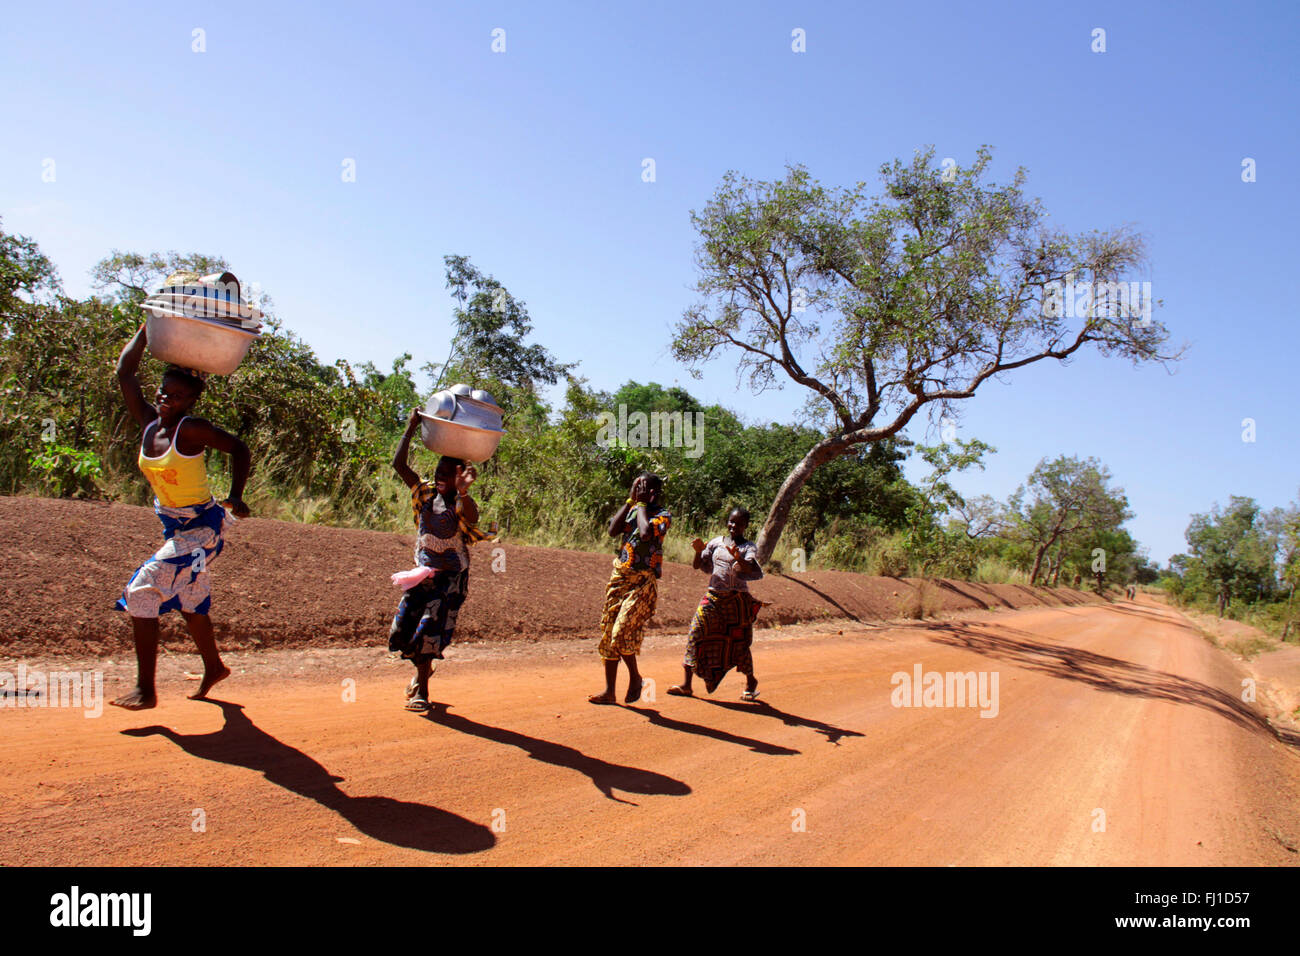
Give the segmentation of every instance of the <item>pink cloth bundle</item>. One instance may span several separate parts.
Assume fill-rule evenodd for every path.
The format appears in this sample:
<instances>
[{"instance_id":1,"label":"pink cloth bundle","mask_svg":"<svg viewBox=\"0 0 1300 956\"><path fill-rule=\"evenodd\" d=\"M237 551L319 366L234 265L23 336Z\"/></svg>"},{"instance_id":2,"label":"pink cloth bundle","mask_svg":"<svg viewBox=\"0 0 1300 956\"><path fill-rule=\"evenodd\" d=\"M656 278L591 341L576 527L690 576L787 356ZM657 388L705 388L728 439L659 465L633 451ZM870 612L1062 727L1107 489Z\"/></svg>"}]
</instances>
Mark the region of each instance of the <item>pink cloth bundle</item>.
<instances>
[{"instance_id":1,"label":"pink cloth bundle","mask_svg":"<svg viewBox=\"0 0 1300 956\"><path fill-rule=\"evenodd\" d=\"M425 566L420 566L406 571L392 573L391 578L393 586L408 590L436 573L435 569Z\"/></svg>"}]
</instances>

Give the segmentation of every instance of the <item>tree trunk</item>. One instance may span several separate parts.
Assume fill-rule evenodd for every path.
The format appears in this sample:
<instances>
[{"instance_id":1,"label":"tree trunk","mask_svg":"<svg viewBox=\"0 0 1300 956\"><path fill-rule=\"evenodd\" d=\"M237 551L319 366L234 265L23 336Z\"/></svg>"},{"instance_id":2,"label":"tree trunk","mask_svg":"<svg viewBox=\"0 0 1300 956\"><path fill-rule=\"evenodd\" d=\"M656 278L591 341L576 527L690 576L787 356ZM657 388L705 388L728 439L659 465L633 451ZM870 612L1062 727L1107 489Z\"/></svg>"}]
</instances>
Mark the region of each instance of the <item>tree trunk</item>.
<instances>
[{"instance_id":1,"label":"tree trunk","mask_svg":"<svg viewBox=\"0 0 1300 956\"><path fill-rule=\"evenodd\" d=\"M1035 556L1035 560L1031 572L1030 586L1035 586L1041 569L1043 558L1050 544L1050 543L1039 548Z\"/></svg>"},{"instance_id":2,"label":"tree trunk","mask_svg":"<svg viewBox=\"0 0 1300 956\"><path fill-rule=\"evenodd\" d=\"M788 520L790 510L802 487L818 467L839 455L852 444L842 436L833 436L817 443L791 471L778 491L756 543L757 549L757 561L761 565L768 561Z\"/></svg>"}]
</instances>

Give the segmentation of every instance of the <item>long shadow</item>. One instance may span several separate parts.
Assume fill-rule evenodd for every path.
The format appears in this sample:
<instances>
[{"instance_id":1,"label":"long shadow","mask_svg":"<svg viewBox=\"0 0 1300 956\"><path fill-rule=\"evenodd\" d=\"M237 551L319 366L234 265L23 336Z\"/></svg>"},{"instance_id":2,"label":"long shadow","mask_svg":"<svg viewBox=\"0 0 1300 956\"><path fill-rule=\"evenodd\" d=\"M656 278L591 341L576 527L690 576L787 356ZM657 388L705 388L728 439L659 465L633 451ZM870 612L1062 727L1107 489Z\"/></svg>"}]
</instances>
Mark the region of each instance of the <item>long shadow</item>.
<instances>
[{"instance_id":1,"label":"long shadow","mask_svg":"<svg viewBox=\"0 0 1300 956\"><path fill-rule=\"evenodd\" d=\"M824 735L829 743L837 745L843 737L863 737L862 733L844 728L840 728L817 720L802 717L784 712L764 701L752 703L715 700L708 698L698 698L711 705L739 712L756 714L780 719L786 726L810 728Z\"/></svg>"},{"instance_id":2,"label":"long shadow","mask_svg":"<svg viewBox=\"0 0 1300 956\"><path fill-rule=\"evenodd\" d=\"M575 770L587 775L604 796L611 800L636 806L635 802L614 797L613 789L636 794L684 796L692 791L686 783L656 772L612 763L586 755L575 748L474 721L463 716L451 714L449 704L431 700L430 710L423 715L426 719L443 727L523 750L533 759L557 766Z\"/></svg>"},{"instance_id":3,"label":"long shadow","mask_svg":"<svg viewBox=\"0 0 1300 956\"><path fill-rule=\"evenodd\" d=\"M1081 589L1066 585L1053 586L1047 585L1039 585L1039 587L1048 590L1049 594L1064 607L1081 607L1100 606L1089 597L1090 592L1086 592ZM1067 589L1078 592L1080 596L1068 595L1062 592ZM1039 606L1052 607L1057 606L1043 600ZM1028 587L1024 585L1015 585L1023 589Z\"/></svg>"},{"instance_id":4,"label":"long shadow","mask_svg":"<svg viewBox=\"0 0 1300 956\"><path fill-rule=\"evenodd\" d=\"M982 598L968 592L958 587L952 582L945 579L938 579L936 583L939 587L953 592L972 601L985 610L989 609L993 606ZM1002 603L1007 608L1013 607L1010 602L1005 599L1000 597L993 593L991 596Z\"/></svg>"},{"instance_id":5,"label":"long shadow","mask_svg":"<svg viewBox=\"0 0 1300 956\"><path fill-rule=\"evenodd\" d=\"M776 576L788 581L795 583L811 591L838 609L848 618L858 623L864 623L858 616L854 614L825 592L804 581L783 573Z\"/></svg>"},{"instance_id":6,"label":"long shadow","mask_svg":"<svg viewBox=\"0 0 1300 956\"><path fill-rule=\"evenodd\" d=\"M243 712L242 705L211 699L202 702L220 706L226 721L221 730L206 734L182 734L160 725L122 730L125 735L139 737L164 736L190 754L201 759L243 767L261 772L269 782L312 800L339 814L358 830L379 841L422 851L458 854L481 852L495 846L496 839L490 828L436 807L379 796L351 797L336 786L344 779L331 774L325 767L307 755L258 728Z\"/></svg>"},{"instance_id":7,"label":"long shadow","mask_svg":"<svg viewBox=\"0 0 1300 956\"><path fill-rule=\"evenodd\" d=\"M947 623L922 626L933 633L932 640L1017 664L1054 677L1081 682L1107 692L1144 697L1204 708L1248 730L1269 736L1292 748L1300 748L1300 733L1273 726L1264 717L1233 695L1203 683L1115 658L1067 646L1046 644L1032 639L1016 639L982 633L968 625Z\"/></svg>"},{"instance_id":8,"label":"long shadow","mask_svg":"<svg viewBox=\"0 0 1300 956\"><path fill-rule=\"evenodd\" d=\"M1188 628L1192 626L1186 620L1172 614L1160 614L1143 607L1129 603L1117 603L1110 606L1109 610L1177 627Z\"/></svg>"},{"instance_id":9,"label":"long shadow","mask_svg":"<svg viewBox=\"0 0 1300 956\"><path fill-rule=\"evenodd\" d=\"M1094 606L1095 602L1082 597L1062 593L1067 586L1036 585L1038 589L1047 591L1053 600L1049 600L1046 596L1028 585L1018 584L1009 584L1005 586L1014 588L1032 599L1028 604L1016 606L1007 605L1020 608L1038 607L1045 608L1068 608Z\"/></svg>"},{"instance_id":10,"label":"long shadow","mask_svg":"<svg viewBox=\"0 0 1300 956\"><path fill-rule=\"evenodd\" d=\"M1043 599L1042 595L1029 586L1020 584L1012 584L1007 585L1016 589L1032 599L1031 606L1043 606L1052 607L1049 603ZM1065 601L1062 597L1062 603L1066 605L1078 605L1079 601Z\"/></svg>"},{"instance_id":11,"label":"long shadow","mask_svg":"<svg viewBox=\"0 0 1300 956\"><path fill-rule=\"evenodd\" d=\"M751 738L735 735L722 730L671 718L652 708L626 705L623 709L645 716L653 725L748 747L753 752L774 756L800 755L800 751L772 744Z\"/></svg>"}]
</instances>

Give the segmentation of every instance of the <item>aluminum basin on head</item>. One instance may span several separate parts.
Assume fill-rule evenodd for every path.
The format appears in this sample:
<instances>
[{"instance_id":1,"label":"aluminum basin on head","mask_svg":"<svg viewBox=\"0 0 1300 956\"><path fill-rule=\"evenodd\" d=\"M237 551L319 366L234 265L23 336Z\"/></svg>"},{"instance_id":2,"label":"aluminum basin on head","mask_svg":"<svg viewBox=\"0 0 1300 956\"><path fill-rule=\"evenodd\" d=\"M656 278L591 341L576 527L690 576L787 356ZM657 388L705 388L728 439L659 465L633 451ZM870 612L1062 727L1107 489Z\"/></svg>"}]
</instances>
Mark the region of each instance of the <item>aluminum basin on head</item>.
<instances>
[{"instance_id":1,"label":"aluminum basin on head","mask_svg":"<svg viewBox=\"0 0 1300 956\"><path fill-rule=\"evenodd\" d=\"M504 433L503 430L485 429L429 415L421 410L421 439L426 448L440 455L464 459L469 462L479 463L485 461L494 454Z\"/></svg>"},{"instance_id":2,"label":"aluminum basin on head","mask_svg":"<svg viewBox=\"0 0 1300 956\"><path fill-rule=\"evenodd\" d=\"M260 337L260 333L247 331L223 322L188 316L170 311L146 308L146 329L148 350L156 358L163 362L216 374L228 375L236 370L253 342Z\"/></svg>"}]
</instances>

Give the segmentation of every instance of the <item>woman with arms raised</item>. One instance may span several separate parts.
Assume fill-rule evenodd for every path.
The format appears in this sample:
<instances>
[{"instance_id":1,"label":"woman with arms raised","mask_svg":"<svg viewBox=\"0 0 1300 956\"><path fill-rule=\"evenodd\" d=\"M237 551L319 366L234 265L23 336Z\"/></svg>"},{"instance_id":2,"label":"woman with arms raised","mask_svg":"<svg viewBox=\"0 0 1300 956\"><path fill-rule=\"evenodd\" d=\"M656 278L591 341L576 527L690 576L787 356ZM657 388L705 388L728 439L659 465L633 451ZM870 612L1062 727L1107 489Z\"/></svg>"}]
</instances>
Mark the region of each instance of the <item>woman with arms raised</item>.
<instances>
[{"instance_id":1,"label":"woman with arms raised","mask_svg":"<svg viewBox=\"0 0 1300 956\"><path fill-rule=\"evenodd\" d=\"M131 616L138 669L137 686L112 704L134 710L156 707L155 676L160 614L179 610L204 662L204 675L193 699L203 699L213 686L230 674L220 659L209 615L210 587L208 563L222 551L226 509L215 500L209 488L204 456L209 448L232 455L230 496L223 502L236 517L247 517L250 512L241 499L250 469L250 451L242 441L206 420L189 415L205 387L201 376L172 365L165 370L152 405L146 400L136 374L148 339L144 325L121 352L116 374L128 409L143 429L138 464L155 493L155 508L163 527L164 544L131 578L116 606Z\"/></svg>"}]
</instances>

